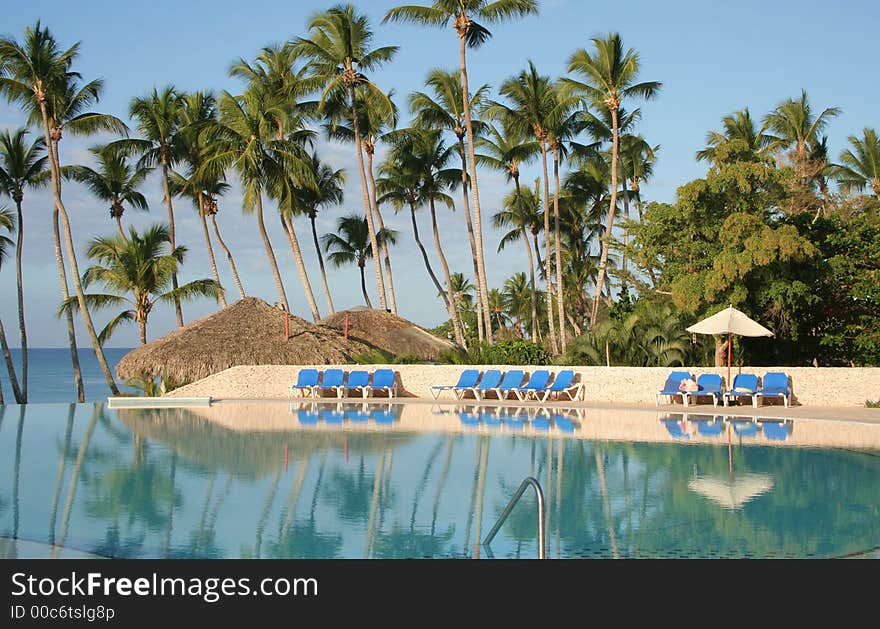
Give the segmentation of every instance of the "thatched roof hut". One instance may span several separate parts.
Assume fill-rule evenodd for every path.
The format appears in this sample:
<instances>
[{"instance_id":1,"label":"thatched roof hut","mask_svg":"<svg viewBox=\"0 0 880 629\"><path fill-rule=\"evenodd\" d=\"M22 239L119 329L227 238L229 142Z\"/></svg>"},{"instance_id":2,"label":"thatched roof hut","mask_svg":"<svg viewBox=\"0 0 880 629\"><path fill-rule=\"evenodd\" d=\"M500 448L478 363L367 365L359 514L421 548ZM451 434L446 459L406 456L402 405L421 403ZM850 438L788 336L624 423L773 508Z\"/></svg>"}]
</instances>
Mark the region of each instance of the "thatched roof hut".
<instances>
[{"instance_id":1,"label":"thatched roof hut","mask_svg":"<svg viewBox=\"0 0 880 629\"><path fill-rule=\"evenodd\" d=\"M385 311L361 307L337 312L322 320L321 324L343 331L345 327L345 321L348 316L349 337L367 343L396 356L432 361L437 360L443 352L454 349L456 345L451 341L435 336L426 330L407 320Z\"/></svg>"},{"instance_id":2,"label":"thatched roof hut","mask_svg":"<svg viewBox=\"0 0 880 629\"><path fill-rule=\"evenodd\" d=\"M352 339L346 339L334 328L313 324L290 314L289 337L285 342L285 312L259 299L251 297L243 299L201 319L192 322L152 342L137 348L125 355L116 366L116 374L121 379L163 376L171 378L178 382L193 382L237 365L284 365L343 364L352 362L356 355L368 351L371 347Z\"/></svg>"}]
</instances>

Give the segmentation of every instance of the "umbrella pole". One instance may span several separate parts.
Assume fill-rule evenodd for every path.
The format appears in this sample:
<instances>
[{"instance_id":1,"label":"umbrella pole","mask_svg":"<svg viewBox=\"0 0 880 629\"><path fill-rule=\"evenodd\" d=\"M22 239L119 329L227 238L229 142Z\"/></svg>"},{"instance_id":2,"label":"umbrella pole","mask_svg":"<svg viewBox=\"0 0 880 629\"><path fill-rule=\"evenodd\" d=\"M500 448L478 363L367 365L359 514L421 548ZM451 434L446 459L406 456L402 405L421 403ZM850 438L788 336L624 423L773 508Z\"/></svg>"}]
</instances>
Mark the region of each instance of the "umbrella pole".
<instances>
[{"instance_id":1,"label":"umbrella pole","mask_svg":"<svg viewBox=\"0 0 880 629\"><path fill-rule=\"evenodd\" d=\"M732 346L732 333L728 331L728 370L726 386L730 390L731 382L731 368Z\"/></svg>"}]
</instances>

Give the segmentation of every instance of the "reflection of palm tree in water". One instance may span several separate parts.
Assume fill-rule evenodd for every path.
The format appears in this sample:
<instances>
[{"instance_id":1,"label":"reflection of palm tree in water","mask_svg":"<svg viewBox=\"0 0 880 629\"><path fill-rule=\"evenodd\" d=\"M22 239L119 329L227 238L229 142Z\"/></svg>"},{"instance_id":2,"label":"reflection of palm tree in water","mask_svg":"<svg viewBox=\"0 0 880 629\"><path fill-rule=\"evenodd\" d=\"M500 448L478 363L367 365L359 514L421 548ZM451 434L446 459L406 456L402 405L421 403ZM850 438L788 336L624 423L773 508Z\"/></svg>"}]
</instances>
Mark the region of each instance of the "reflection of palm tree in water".
<instances>
[{"instance_id":1,"label":"reflection of palm tree in water","mask_svg":"<svg viewBox=\"0 0 880 629\"><path fill-rule=\"evenodd\" d=\"M440 496L445 486L450 468L455 437L451 435L447 437L447 452L444 464L444 468L438 483L433 502L431 526L431 535L434 536L436 529L436 521L438 513Z\"/></svg>"},{"instance_id":2,"label":"reflection of palm tree in water","mask_svg":"<svg viewBox=\"0 0 880 629\"><path fill-rule=\"evenodd\" d=\"M55 541L55 533L58 502L60 497L64 474L65 473L71 438L76 406L73 404L69 404L65 439L62 447L50 511L49 530L49 545L54 547Z\"/></svg>"}]
</instances>

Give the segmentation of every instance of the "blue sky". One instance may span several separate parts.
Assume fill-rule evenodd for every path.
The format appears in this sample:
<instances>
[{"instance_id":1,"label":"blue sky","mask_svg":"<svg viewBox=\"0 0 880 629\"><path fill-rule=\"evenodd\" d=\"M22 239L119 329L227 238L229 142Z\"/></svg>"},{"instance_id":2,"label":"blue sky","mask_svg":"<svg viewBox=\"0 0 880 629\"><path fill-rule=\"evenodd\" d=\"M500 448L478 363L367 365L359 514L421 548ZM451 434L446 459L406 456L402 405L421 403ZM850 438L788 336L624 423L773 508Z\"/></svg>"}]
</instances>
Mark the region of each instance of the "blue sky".
<instances>
[{"instance_id":1,"label":"blue sky","mask_svg":"<svg viewBox=\"0 0 880 629\"><path fill-rule=\"evenodd\" d=\"M643 118L639 131L661 150L654 181L642 191L647 200L673 201L676 187L705 173L705 166L694 159L708 130L718 127L722 116L747 105L758 119L782 101L806 89L815 110L837 105L843 112L827 129L833 157L846 147L846 138L867 126L877 128L880 95L875 66L880 50L874 31L880 20L878 3L857 1L839 3L742 1L735 4L700 2L577 2L569 0L543 0L540 16L492 27L494 37L486 46L469 54L471 88L486 82L494 88L533 60L541 74L564 75L569 57L576 48L590 47L590 37L620 31L625 45L641 52L642 78L664 83L658 99L642 104ZM249 1L117 3L110 10L104 2L63 3L33 0L4 7L2 33L21 39L25 27L42 18L64 47L81 40L81 54L76 67L85 79L104 78L106 87L98 109L126 119L129 98L147 93L155 85L173 84L183 90L206 89L240 91L240 84L226 75L230 64L241 57L252 59L261 47L305 34L308 17L332 4L312 0L292 2ZM383 14L398 1L377 0L357 4L373 21L376 45L399 45L398 58L372 75L381 88L394 89L402 106L403 96L421 87L431 68L457 69L458 45L452 29L428 30L408 25L380 25ZM44 191L26 196L25 287L31 346L65 346L65 328L54 316L60 297L51 242L51 200ZM386 222L401 231L400 243L392 252L400 314L423 325L433 326L446 318L412 243L408 217L385 211ZM221 200L220 225L239 265L247 293L274 302L276 296L253 217L242 215L237 190ZM84 252L89 238L114 232L107 210L76 184L68 184L63 195L74 222L80 267L88 266ZM335 215L362 210L352 148L321 142L318 153L336 167L350 171L345 203L319 219L319 233L330 231ZM178 241L190 248L182 279L210 276L199 224L191 206L177 202ZM293 311L308 319L308 311L290 254L274 215L266 215ZM461 211L441 217L442 236L452 269L466 272L471 267ZM526 268L517 246L496 255L498 234L489 229L485 235L490 285L499 286L508 275ZM330 283L337 309L358 305L361 297L355 268L330 271ZM13 268L9 264L0 275L0 313L11 341L17 345ZM124 222L141 226L167 219L158 179L152 177L144 191L150 204L150 214L127 213ZM507 189L502 176L481 172L480 186L484 215L491 216ZM66 138L62 143L63 163L87 161L87 148L108 138ZM306 222L297 225L319 306L326 313ZM151 314L149 336L153 339L173 328L173 311L158 306ZM18 110L0 102L0 128L15 128L25 121ZM187 322L211 312L216 306L205 301L183 306ZM116 332L110 346L131 346L137 342L135 326ZM218 259L224 284L231 293L235 288L222 260ZM535 164L524 171L524 184L540 174ZM427 216L422 216L421 232L430 234ZM110 313L95 316L101 326Z\"/></svg>"}]
</instances>

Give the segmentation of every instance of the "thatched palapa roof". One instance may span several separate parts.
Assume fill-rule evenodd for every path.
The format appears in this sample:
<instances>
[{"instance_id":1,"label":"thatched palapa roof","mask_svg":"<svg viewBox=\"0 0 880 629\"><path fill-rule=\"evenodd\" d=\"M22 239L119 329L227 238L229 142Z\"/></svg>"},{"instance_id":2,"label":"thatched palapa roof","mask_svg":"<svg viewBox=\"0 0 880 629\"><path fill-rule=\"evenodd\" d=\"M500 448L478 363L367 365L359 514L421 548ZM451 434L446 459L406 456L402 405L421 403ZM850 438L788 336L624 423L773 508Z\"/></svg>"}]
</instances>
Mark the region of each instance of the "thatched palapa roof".
<instances>
[{"instance_id":1,"label":"thatched palapa roof","mask_svg":"<svg viewBox=\"0 0 880 629\"><path fill-rule=\"evenodd\" d=\"M121 379L163 376L172 378L179 382L193 382L237 365L288 365L343 364L353 362L354 356L369 350L369 346L352 339L347 340L334 328L310 323L290 314L288 341L284 340L285 312L259 299L250 297L243 299L201 319L192 322L154 341L136 348L121 359L116 368L116 374Z\"/></svg>"},{"instance_id":2,"label":"thatched palapa roof","mask_svg":"<svg viewBox=\"0 0 880 629\"><path fill-rule=\"evenodd\" d=\"M426 330L407 320L385 311L360 307L337 312L321 321L323 325L330 326L339 330L344 330L346 315L349 321L349 337L369 344L397 356L404 357L411 357L429 361L437 360L443 352L454 349L456 344L448 340L437 337Z\"/></svg>"}]
</instances>

